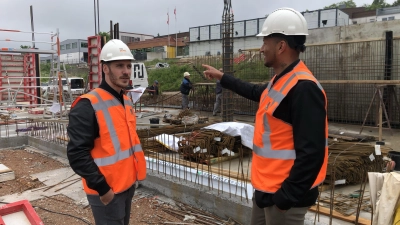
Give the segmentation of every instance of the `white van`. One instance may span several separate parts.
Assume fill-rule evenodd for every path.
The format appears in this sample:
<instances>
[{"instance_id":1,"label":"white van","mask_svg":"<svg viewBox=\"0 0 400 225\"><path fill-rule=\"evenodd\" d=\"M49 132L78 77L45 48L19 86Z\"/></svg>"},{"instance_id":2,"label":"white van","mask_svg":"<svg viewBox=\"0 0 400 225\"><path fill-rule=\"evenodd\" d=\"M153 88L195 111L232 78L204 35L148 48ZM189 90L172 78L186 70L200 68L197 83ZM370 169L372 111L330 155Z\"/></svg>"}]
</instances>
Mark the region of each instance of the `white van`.
<instances>
[{"instance_id":1,"label":"white van","mask_svg":"<svg viewBox=\"0 0 400 225\"><path fill-rule=\"evenodd\" d=\"M140 87L145 87L145 88L149 86L148 80L148 76L146 68L144 63L132 63L131 84L133 88Z\"/></svg>"},{"instance_id":2,"label":"white van","mask_svg":"<svg viewBox=\"0 0 400 225\"><path fill-rule=\"evenodd\" d=\"M72 94L84 94L85 87L85 83L83 78L79 77L69 77L68 80L70 85L70 89ZM49 91L51 94L54 87L57 92L58 90L58 79L56 78L54 79L49 81L49 85L45 87L45 92L44 90L43 97L45 97ZM68 84L66 78L62 78L61 81L62 82L63 96L64 94L69 101L68 87Z\"/></svg>"}]
</instances>

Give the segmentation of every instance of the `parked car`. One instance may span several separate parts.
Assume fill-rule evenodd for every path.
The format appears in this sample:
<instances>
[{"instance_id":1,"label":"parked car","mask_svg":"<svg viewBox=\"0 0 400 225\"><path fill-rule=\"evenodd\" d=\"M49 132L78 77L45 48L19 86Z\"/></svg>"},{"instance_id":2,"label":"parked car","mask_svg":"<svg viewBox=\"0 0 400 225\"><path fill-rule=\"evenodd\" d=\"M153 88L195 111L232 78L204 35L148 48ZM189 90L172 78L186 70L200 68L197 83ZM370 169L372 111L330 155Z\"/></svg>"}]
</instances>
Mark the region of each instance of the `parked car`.
<instances>
[{"instance_id":1,"label":"parked car","mask_svg":"<svg viewBox=\"0 0 400 225\"><path fill-rule=\"evenodd\" d=\"M69 77L68 79L70 86L70 90L72 94L84 94L85 87L85 83L83 78L79 77ZM45 97L48 93L52 93L51 89L52 90L58 91L59 90L58 79L54 79L49 81L49 83L47 87L43 87L45 88L45 90L42 96ZM68 83L66 78L61 78L63 95L65 96L66 101L69 101L69 92Z\"/></svg>"}]
</instances>

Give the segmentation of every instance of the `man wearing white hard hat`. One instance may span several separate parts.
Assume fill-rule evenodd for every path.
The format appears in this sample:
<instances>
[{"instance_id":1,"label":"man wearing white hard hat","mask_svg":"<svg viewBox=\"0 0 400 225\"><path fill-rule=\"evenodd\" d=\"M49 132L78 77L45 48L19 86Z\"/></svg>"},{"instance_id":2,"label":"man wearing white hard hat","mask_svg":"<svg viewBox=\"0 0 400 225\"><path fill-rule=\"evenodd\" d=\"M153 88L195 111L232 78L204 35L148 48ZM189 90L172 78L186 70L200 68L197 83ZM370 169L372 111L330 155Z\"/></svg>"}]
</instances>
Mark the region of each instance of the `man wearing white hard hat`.
<instances>
[{"instance_id":1,"label":"man wearing white hard hat","mask_svg":"<svg viewBox=\"0 0 400 225\"><path fill-rule=\"evenodd\" d=\"M182 95L182 109L188 109L189 100L188 98L190 91L193 87L193 86L190 80L190 76L189 72L185 72L183 76L185 76L184 77L181 83L180 90L180 91Z\"/></svg>"},{"instance_id":2,"label":"man wearing white hard hat","mask_svg":"<svg viewBox=\"0 0 400 225\"><path fill-rule=\"evenodd\" d=\"M105 78L99 87L79 97L73 102L69 116L69 124L67 130L70 140L67 147L67 154L70 165L74 172L81 176L83 187L92 210L96 225L129 225L131 204L135 189L135 183L146 178L146 162L136 130L136 118L132 102L124 93L125 88L129 85L133 58L129 48L120 40L114 39L107 42L102 49L100 57Z\"/></svg>"},{"instance_id":3,"label":"man wearing white hard hat","mask_svg":"<svg viewBox=\"0 0 400 225\"><path fill-rule=\"evenodd\" d=\"M254 189L251 225L258 225L297 225L304 224L304 218L308 208L315 203L319 193L317 188L324 180L326 175L328 154L327 140L328 136L327 109L327 100L325 92L322 87L304 63L299 58L300 53L305 51L305 43L308 32L307 23L302 14L292 8L279 8L267 17L260 33L256 36L264 38L260 51L264 56L264 63L266 67L273 67L275 74L267 84L261 85L256 85L244 82L232 76L227 76L209 65L203 65L206 69L204 73L206 77L220 80L222 87L229 89L246 98L259 102L259 108L256 114L255 127L253 141L253 152L251 172L251 182Z\"/></svg>"}]
</instances>

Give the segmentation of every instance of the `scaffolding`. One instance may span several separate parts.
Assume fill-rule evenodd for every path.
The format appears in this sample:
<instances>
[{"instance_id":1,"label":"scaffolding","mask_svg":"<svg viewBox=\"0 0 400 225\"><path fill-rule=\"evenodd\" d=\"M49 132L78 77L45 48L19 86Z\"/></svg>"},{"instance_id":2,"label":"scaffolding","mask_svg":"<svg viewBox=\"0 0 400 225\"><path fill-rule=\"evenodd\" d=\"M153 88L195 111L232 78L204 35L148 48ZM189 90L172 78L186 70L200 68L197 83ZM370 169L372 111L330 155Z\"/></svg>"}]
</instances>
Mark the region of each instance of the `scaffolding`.
<instances>
[{"instance_id":1,"label":"scaffolding","mask_svg":"<svg viewBox=\"0 0 400 225\"><path fill-rule=\"evenodd\" d=\"M46 35L50 36L50 41L21 40L9 39L0 39L0 42L24 42L48 44L51 48L43 49L31 48L23 49L4 47L0 47L0 109L5 108L9 109L14 107L35 107L40 106L44 107L44 113L48 108L48 106L52 106L53 117L56 112L60 112L61 118L63 114L63 109L67 110L63 94L60 61L60 52L59 29L56 33L50 32L43 32L25 31L5 29L0 29L1 32L24 33ZM45 77L37 76L37 68L36 64L38 59L37 54L51 54L52 57L51 62L50 77ZM48 78L51 80L58 80L58 88L53 88L54 96L53 100L48 100L48 95L45 99L40 95L42 86L40 84L40 78ZM69 83L67 74L64 72L64 76ZM56 106L59 105L59 111L54 106Z\"/></svg>"}]
</instances>

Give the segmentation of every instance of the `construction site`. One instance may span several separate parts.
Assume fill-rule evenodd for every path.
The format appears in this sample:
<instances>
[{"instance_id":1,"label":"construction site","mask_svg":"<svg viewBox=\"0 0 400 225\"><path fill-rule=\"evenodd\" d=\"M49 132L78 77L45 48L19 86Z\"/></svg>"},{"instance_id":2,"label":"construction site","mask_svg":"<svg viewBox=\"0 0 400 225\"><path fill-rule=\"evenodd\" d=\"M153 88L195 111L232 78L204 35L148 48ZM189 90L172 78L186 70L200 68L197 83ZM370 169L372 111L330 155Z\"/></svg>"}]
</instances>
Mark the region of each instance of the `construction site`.
<instances>
[{"instance_id":1,"label":"construction site","mask_svg":"<svg viewBox=\"0 0 400 225\"><path fill-rule=\"evenodd\" d=\"M235 38L234 18L231 1L224 1L221 26L221 40L218 45L223 53L168 59L169 68L156 68L148 71L150 79L164 80L151 74L153 70L175 71L181 69L190 73L194 88L189 95L189 109L182 109L182 93L175 91L162 91L156 99L143 88L133 94L132 103L135 109L137 133L146 158L147 176L145 180L135 183L137 188L132 203L130 224L222 224L239 225L250 224L254 188L251 183L251 170L255 116L260 103L245 98L226 89L222 93L222 104L219 114L212 116L216 97L216 82L204 77L202 64L210 65L242 80L256 84L266 84L274 74L273 70L264 66L264 60L259 49ZM328 141L328 166L325 181L319 185L319 195L315 205L309 208L305 218L305 224L334 224L389 225L400 224L400 40L400 20L312 29L306 43L307 50L299 56L318 80L326 93L329 130ZM22 31L17 28L0 28L0 33L12 32L44 37L49 41L22 40L0 41L0 224L8 225L59 224L95 224L94 219L79 176L71 169L67 157L69 113L76 98L98 87L105 78L101 68L100 54L104 45L107 41L105 36L95 35L87 37L88 63L83 69L87 74L87 79L83 81L66 68L66 64L60 61L60 32L34 32L32 24L32 31ZM40 55L51 56L49 76L40 73ZM11 41L33 43L33 48L19 49L6 47ZM119 24L114 24L110 21L110 39L119 39ZM205 43L190 43L190 51L204 51L199 46ZM47 48L35 48L35 43L46 44ZM243 44L238 51L234 51L238 42ZM215 52L214 47L210 43L208 51ZM160 87L170 85L160 82ZM49 85L42 85L45 78ZM263 43L260 37L259 46Z\"/></svg>"}]
</instances>

